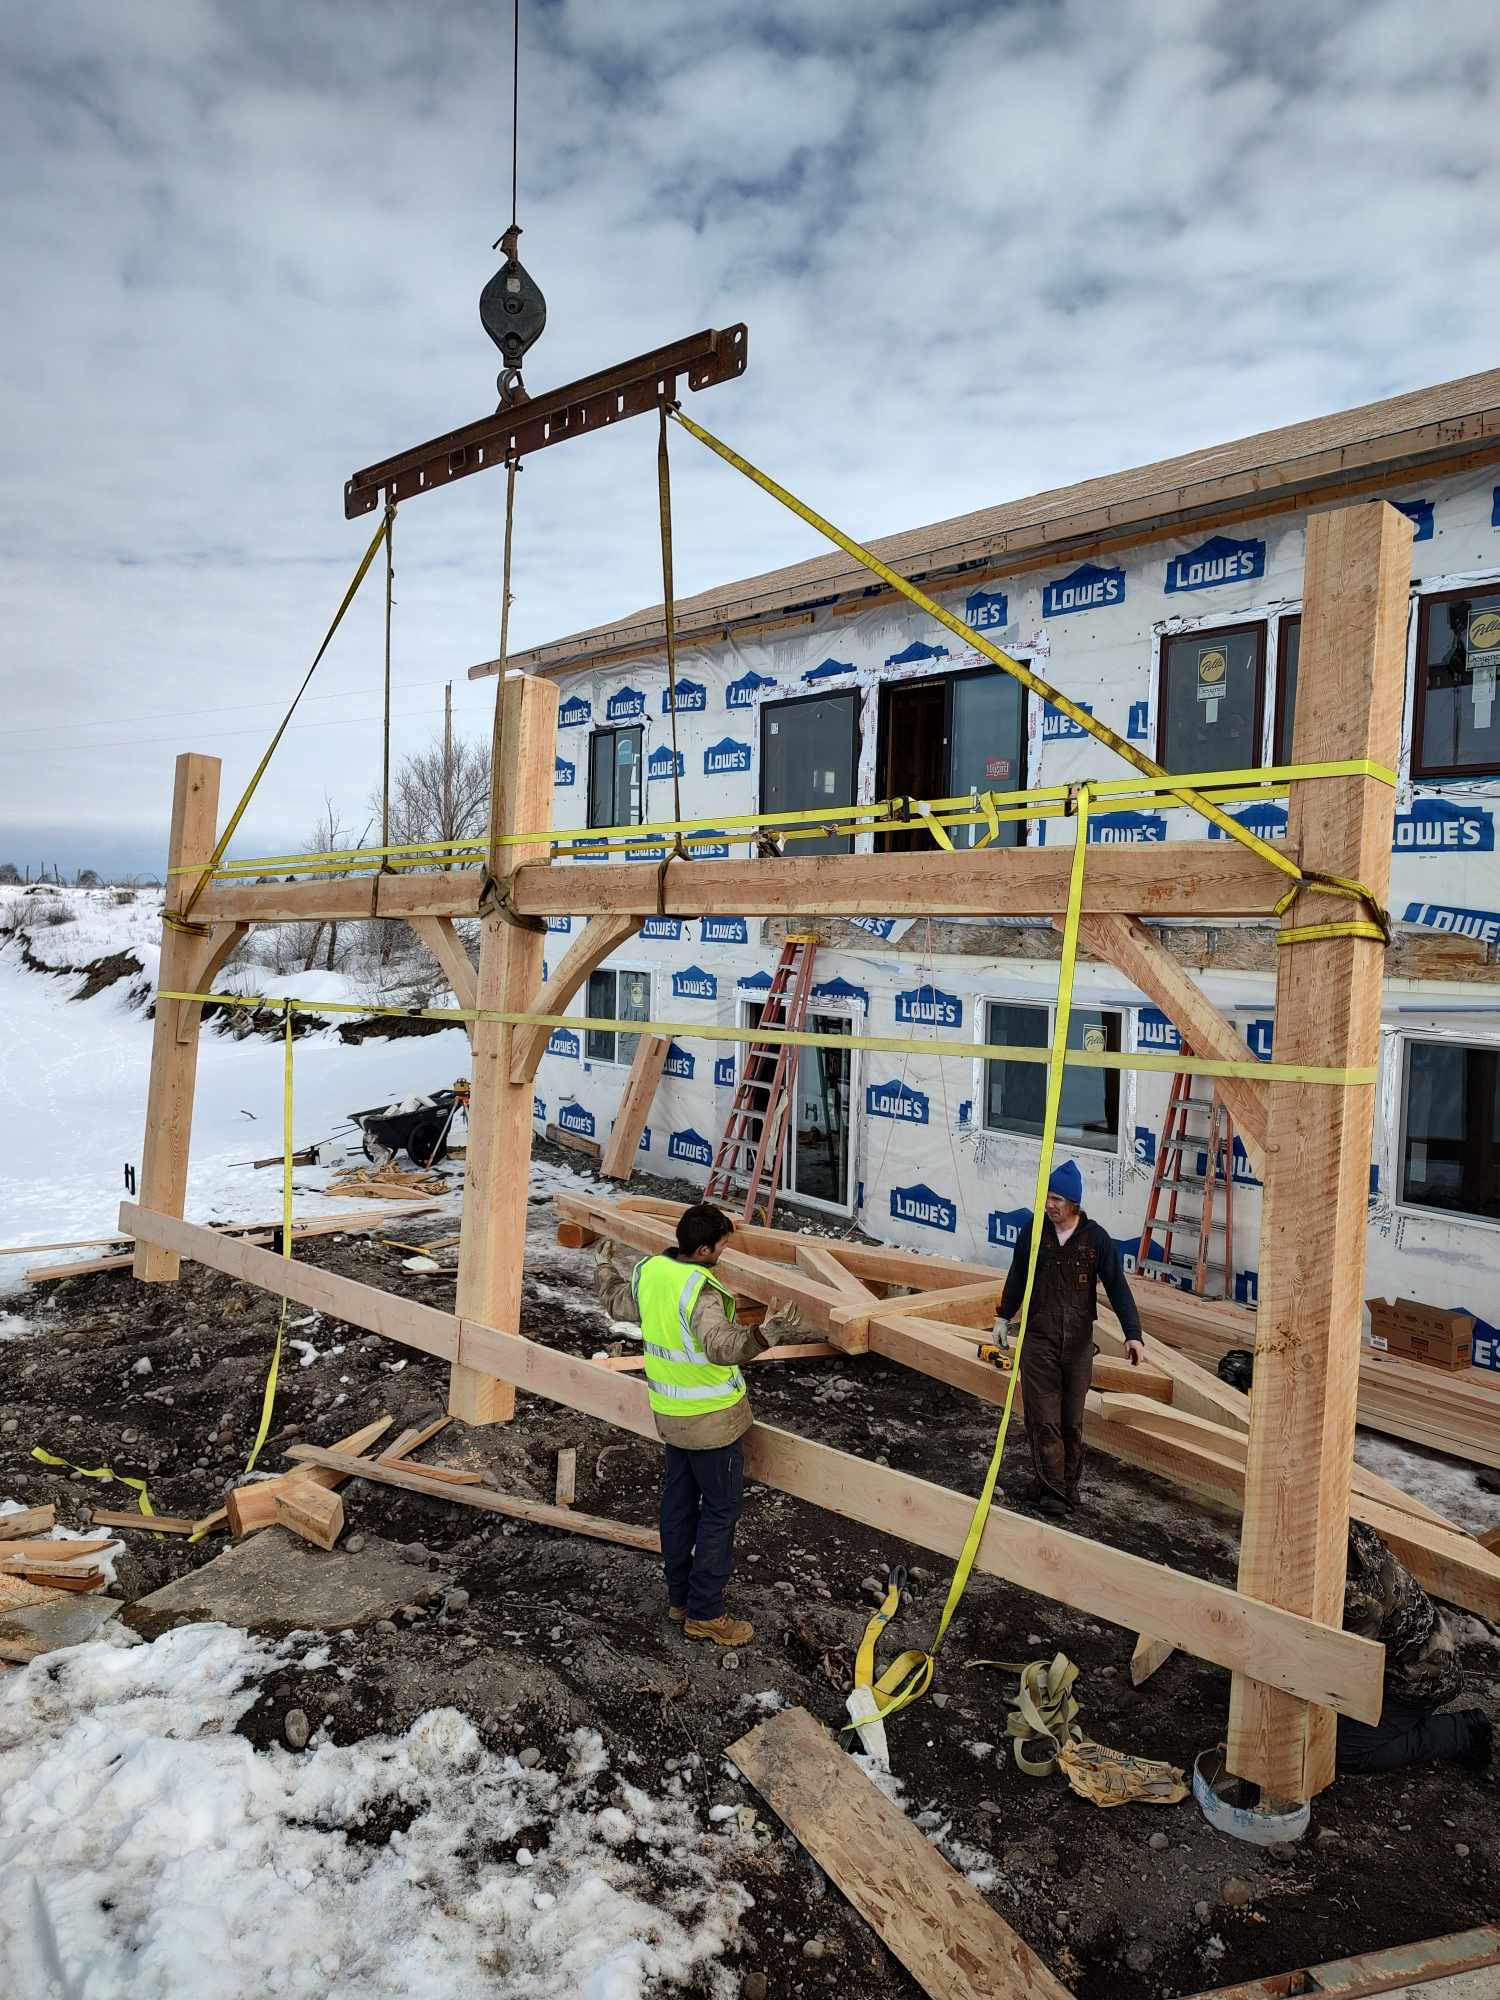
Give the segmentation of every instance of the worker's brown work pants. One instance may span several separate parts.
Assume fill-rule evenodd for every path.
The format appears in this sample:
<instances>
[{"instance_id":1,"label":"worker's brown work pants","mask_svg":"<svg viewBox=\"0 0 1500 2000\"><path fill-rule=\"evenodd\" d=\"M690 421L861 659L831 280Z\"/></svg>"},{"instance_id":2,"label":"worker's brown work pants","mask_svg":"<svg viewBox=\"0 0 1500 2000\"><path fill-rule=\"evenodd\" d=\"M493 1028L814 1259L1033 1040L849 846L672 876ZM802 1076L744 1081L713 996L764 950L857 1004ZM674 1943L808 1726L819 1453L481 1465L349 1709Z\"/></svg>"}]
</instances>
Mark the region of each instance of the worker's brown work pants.
<instances>
[{"instance_id":1,"label":"worker's brown work pants","mask_svg":"<svg viewBox=\"0 0 1500 2000\"><path fill-rule=\"evenodd\" d=\"M1061 1324L1044 1322L1027 1327L1021 1353L1020 1374L1026 1428L1035 1475L1039 1485L1070 1505L1076 1503L1084 1459L1083 1432L1086 1396L1090 1388L1094 1347L1092 1322L1066 1329Z\"/></svg>"}]
</instances>

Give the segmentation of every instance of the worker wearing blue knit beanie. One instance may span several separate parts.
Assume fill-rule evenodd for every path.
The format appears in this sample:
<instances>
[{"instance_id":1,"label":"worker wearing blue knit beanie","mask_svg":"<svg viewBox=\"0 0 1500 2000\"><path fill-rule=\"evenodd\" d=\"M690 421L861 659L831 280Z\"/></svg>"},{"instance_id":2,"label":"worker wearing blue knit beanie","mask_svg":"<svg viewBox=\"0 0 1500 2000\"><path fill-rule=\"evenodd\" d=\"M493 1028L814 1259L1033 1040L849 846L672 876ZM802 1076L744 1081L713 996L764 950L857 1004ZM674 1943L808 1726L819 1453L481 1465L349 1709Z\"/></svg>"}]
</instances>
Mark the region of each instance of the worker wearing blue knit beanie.
<instances>
[{"instance_id":1,"label":"worker wearing blue knit beanie","mask_svg":"<svg viewBox=\"0 0 1500 2000\"><path fill-rule=\"evenodd\" d=\"M1035 1482L1029 1499L1047 1518L1063 1519L1080 1504L1085 1402L1091 1382L1098 1288L1101 1284L1125 1334L1130 1362L1139 1363L1144 1354L1138 1313L1117 1251L1106 1230L1083 1213L1083 1176L1075 1159L1061 1161L1049 1175L1033 1290L1018 1362ZM1000 1305L997 1329L1003 1339L1022 1304L1034 1219L1020 1233Z\"/></svg>"}]
</instances>

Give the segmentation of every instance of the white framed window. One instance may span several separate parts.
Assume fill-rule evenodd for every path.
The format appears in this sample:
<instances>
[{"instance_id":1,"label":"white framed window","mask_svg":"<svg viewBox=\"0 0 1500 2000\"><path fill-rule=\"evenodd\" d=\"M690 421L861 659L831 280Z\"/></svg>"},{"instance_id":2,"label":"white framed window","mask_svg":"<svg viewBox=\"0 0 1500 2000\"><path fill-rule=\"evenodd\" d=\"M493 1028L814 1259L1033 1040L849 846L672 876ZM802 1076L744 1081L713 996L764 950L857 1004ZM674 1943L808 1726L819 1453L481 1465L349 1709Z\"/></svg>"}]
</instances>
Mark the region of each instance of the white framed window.
<instances>
[{"instance_id":1,"label":"white framed window","mask_svg":"<svg viewBox=\"0 0 1500 2000\"><path fill-rule=\"evenodd\" d=\"M652 973L648 967L606 967L590 974L586 991L586 1015L590 1018L648 1021L652 1013ZM587 1061L627 1066L632 1062L640 1037L634 1034L609 1030L586 1029L584 1054Z\"/></svg>"},{"instance_id":2,"label":"white framed window","mask_svg":"<svg viewBox=\"0 0 1500 2000\"><path fill-rule=\"evenodd\" d=\"M779 1184L788 1198L838 1215L853 1215L857 1181L856 1141L861 1082L861 1050L810 1046L791 1051L791 1111ZM856 1025L844 1007L820 1007L814 1001L803 1023L806 1032L836 1036L853 1034ZM763 1011L762 1002L740 999L740 1025L758 1027ZM749 1046L741 1044L735 1077L741 1076ZM758 1140L760 1121L752 1116L750 1132Z\"/></svg>"},{"instance_id":3,"label":"white framed window","mask_svg":"<svg viewBox=\"0 0 1500 2000\"><path fill-rule=\"evenodd\" d=\"M1121 1070L1069 1065L1064 1072L1056 1140L1057 1146L1118 1154L1124 1107ZM982 1130L1039 1140L1043 1131L1047 1076L1045 1063L983 1059L978 1094ZM985 1000L980 1011L980 1038L990 1045L1045 1049L1050 1046L1054 1020L1054 1007L1041 1001ZM1074 1004L1070 1013L1068 1047L1093 1053L1119 1053L1124 1045L1124 1010Z\"/></svg>"},{"instance_id":4,"label":"white framed window","mask_svg":"<svg viewBox=\"0 0 1500 2000\"><path fill-rule=\"evenodd\" d=\"M1425 1213L1437 1212L1455 1219L1500 1223L1500 1042L1471 1042L1413 1034L1402 1038L1400 1094L1400 1128L1396 1166L1396 1198L1400 1206Z\"/></svg>"}]
</instances>

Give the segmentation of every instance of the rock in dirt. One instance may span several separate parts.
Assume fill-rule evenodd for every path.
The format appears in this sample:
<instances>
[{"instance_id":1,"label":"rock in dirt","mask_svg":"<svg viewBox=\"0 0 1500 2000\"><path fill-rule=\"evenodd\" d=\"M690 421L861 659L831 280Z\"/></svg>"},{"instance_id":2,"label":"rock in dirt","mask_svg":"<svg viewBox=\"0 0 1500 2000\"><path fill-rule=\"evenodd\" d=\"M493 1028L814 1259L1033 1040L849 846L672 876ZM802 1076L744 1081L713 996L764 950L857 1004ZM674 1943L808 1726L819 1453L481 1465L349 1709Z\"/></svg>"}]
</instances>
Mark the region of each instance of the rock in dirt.
<instances>
[{"instance_id":1,"label":"rock in dirt","mask_svg":"<svg viewBox=\"0 0 1500 2000\"><path fill-rule=\"evenodd\" d=\"M283 1718L282 1729L284 1738L290 1748L299 1751L305 1748L311 1733L311 1726L306 1712L300 1708L294 1708L287 1711Z\"/></svg>"},{"instance_id":2,"label":"rock in dirt","mask_svg":"<svg viewBox=\"0 0 1500 2000\"><path fill-rule=\"evenodd\" d=\"M342 1546L346 1554L359 1554L366 1545L365 1535L356 1533L345 1537L342 1542Z\"/></svg>"},{"instance_id":3,"label":"rock in dirt","mask_svg":"<svg viewBox=\"0 0 1500 2000\"><path fill-rule=\"evenodd\" d=\"M1212 1906L1207 1900L1201 1899L1194 1903L1194 1914L1199 1922L1206 1923L1212 1919Z\"/></svg>"},{"instance_id":4,"label":"rock in dirt","mask_svg":"<svg viewBox=\"0 0 1500 2000\"><path fill-rule=\"evenodd\" d=\"M1129 1947L1125 1955L1126 1965L1133 1971L1143 1973L1151 1967L1154 1959L1154 1953L1150 1945L1143 1941L1138 1941Z\"/></svg>"},{"instance_id":5,"label":"rock in dirt","mask_svg":"<svg viewBox=\"0 0 1500 2000\"><path fill-rule=\"evenodd\" d=\"M740 1666L740 1659L738 1654L732 1651L723 1653L720 1663L722 1671L730 1672L737 1671Z\"/></svg>"},{"instance_id":6,"label":"rock in dirt","mask_svg":"<svg viewBox=\"0 0 1500 2000\"><path fill-rule=\"evenodd\" d=\"M400 1552L404 1560L413 1564L422 1564L429 1560L429 1551L426 1545L418 1540L401 1545Z\"/></svg>"},{"instance_id":7,"label":"rock in dirt","mask_svg":"<svg viewBox=\"0 0 1500 2000\"><path fill-rule=\"evenodd\" d=\"M819 1960L825 1956L827 1947L822 1937L815 1936L805 1941L802 1948L803 1956L810 1959Z\"/></svg>"},{"instance_id":8,"label":"rock in dirt","mask_svg":"<svg viewBox=\"0 0 1500 2000\"><path fill-rule=\"evenodd\" d=\"M447 1591L444 1596L444 1607L450 1614L465 1610L470 1602L470 1594L466 1589L454 1588Z\"/></svg>"},{"instance_id":9,"label":"rock in dirt","mask_svg":"<svg viewBox=\"0 0 1500 2000\"><path fill-rule=\"evenodd\" d=\"M534 1768L541 1763L541 1752L533 1746L527 1746L520 1751L518 1761L525 1768L529 1769Z\"/></svg>"},{"instance_id":10,"label":"rock in dirt","mask_svg":"<svg viewBox=\"0 0 1500 2000\"><path fill-rule=\"evenodd\" d=\"M887 1593L887 1586L879 1579L871 1575L862 1579L859 1587L862 1595L877 1604L882 1603Z\"/></svg>"},{"instance_id":11,"label":"rock in dirt","mask_svg":"<svg viewBox=\"0 0 1500 2000\"><path fill-rule=\"evenodd\" d=\"M1245 1908L1252 1902L1254 1894L1252 1885L1243 1878L1231 1877L1225 1879L1220 1886L1220 1899L1225 1906L1231 1908Z\"/></svg>"},{"instance_id":12,"label":"rock in dirt","mask_svg":"<svg viewBox=\"0 0 1500 2000\"><path fill-rule=\"evenodd\" d=\"M1148 1845L1153 1852L1165 1852L1170 1845L1169 1836L1160 1831L1151 1833Z\"/></svg>"},{"instance_id":13,"label":"rock in dirt","mask_svg":"<svg viewBox=\"0 0 1500 2000\"><path fill-rule=\"evenodd\" d=\"M746 1975L741 1985L742 2000L767 2000L768 1984L766 1976L759 1972L752 1972Z\"/></svg>"}]
</instances>

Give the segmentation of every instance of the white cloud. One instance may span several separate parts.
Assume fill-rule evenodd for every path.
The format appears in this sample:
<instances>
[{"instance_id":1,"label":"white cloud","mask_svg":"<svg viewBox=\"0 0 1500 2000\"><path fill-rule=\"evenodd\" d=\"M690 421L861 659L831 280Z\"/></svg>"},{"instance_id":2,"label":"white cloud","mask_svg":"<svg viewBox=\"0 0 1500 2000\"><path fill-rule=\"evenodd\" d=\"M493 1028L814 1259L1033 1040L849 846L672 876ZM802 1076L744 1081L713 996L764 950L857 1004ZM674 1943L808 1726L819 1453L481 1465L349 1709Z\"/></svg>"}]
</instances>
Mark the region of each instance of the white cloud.
<instances>
[{"instance_id":1,"label":"white cloud","mask_svg":"<svg viewBox=\"0 0 1500 2000\"><path fill-rule=\"evenodd\" d=\"M1015 0L1010 6L780 1L751 10L524 0L522 253L548 295L550 323L526 373L535 390L712 323L750 322L751 371L698 404L703 419L855 532L876 534L1491 365L1500 281L1488 250L1500 171L1492 7L1318 0ZM411 9L386 0L331 10L226 0L82 1L0 15L5 275L0 543L6 736L0 740L0 854L73 818L161 841L175 746L219 751L235 796L303 669L373 523L342 521L341 484L351 469L487 411L498 361L476 317L509 203L509 23L502 5ZM650 602L658 595L650 425L640 422L534 459L523 474L514 638L524 645ZM451 675L461 726L480 728L491 695L461 677L496 641L500 483L479 478L403 509L397 532L397 744L426 740ZM354 813L378 771L379 591L357 605L245 827L246 852L304 833L329 789ZM685 593L817 552L805 531L682 439L676 447L679 586Z\"/></svg>"}]
</instances>

